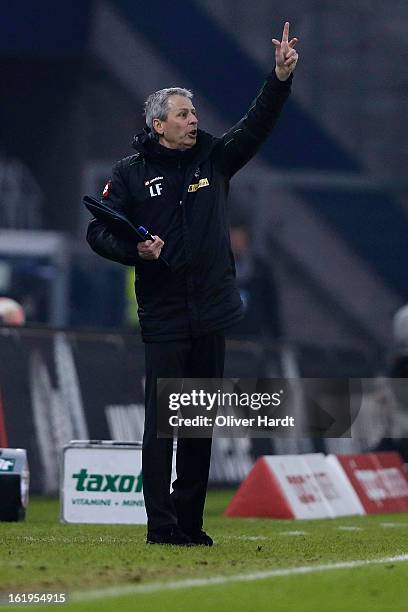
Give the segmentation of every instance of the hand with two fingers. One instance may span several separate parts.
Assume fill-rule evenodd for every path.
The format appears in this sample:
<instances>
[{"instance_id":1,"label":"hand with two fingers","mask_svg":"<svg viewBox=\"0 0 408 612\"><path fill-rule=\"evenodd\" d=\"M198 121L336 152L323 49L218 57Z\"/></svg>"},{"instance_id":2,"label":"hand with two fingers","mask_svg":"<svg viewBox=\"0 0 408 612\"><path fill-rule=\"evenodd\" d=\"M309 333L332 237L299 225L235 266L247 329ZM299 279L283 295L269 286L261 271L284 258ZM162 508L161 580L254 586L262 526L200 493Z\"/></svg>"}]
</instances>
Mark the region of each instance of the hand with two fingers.
<instances>
[{"instance_id":1,"label":"hand with two fingers","mask_svg":"<svg viewBox=\"0 0 408 612\"><path fill-rule=\"evenodd\" d=\"M155 260L159 259L162 248L164 245L164 241L160 237L156 236L152 236L154 239L154 241L150 240L143 241L138 243L137 248L139 256L143 259L148 260Z\"/></svg>"},{"instance_id":2,"label":"hand with two fingers","mask_svg":"<svg viewBox=\"0 0 408 612\"><path fill-rule=\"evenodd\" d=\"M281 41L272 38L272 42L275 47L275 59L276 63L275 72L278 79L282 81L286 81L295 69L298 61L298 53L294 48L298 41L298 38L292 38L289 42L289 22L285 22Z\"/></svg>"}]
</instances>

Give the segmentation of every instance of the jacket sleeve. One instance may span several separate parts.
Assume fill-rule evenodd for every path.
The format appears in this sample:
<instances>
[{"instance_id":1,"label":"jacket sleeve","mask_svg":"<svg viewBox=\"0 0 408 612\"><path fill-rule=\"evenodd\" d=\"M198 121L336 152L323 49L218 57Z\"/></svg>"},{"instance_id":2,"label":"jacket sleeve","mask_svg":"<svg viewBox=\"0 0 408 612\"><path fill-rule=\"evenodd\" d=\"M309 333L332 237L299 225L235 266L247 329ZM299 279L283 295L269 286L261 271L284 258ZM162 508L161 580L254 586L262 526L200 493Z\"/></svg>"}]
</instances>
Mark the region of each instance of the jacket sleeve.
<instances>
[{"instance_id":1,"label":"jacket sleeve","mask_svg":"<svg viewBox=\"0 0 408 612\"><path fill-rule=\"evenodd\" d=\"M273 129L280 115L282 108L290 93L293 74L285 81L279 81L274 70L267 78L245 116L235 125L222 136L216 147L216 156L222 172L230 178L252 158Z\"/></svg>"},{"instance_id":2,"label":"jacket sleeve","mask_svg":"<svg viewBox=\"0 0 408 612\"><path fill-rule=\"evenodd\" d=\"M142 267L146 263L139 256L137 250L137 241L134 242L124 237L114 235L107 224L100 220L96 219L92 219L88 225L87 236L87 240L91 248L99 255L110 260L126 265L135 266L137 269ZM126 213L130 203L130 196L122 175L123 170L122 166L122 162L118 162L113 166L111 178L105 189L107 194L103 196L104 203L115 210Z\"/></svg>"}]
</instances>

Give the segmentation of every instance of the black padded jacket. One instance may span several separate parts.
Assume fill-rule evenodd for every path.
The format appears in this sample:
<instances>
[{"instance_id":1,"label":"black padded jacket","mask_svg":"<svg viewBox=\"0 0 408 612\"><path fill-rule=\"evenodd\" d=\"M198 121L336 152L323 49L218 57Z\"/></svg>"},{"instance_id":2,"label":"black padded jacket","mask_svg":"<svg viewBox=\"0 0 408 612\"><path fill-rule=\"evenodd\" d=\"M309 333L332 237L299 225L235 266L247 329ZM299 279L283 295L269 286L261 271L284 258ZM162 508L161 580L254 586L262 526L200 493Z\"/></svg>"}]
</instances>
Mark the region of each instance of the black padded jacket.
<instances>
[{"instance_id":1,"label":"black padded jacket","mask_svg":"<svg viewBox=\"0 0 408 612\"><path fill-rule=\"evenodd\" d=\"M236 286L234 261L230 246L228 216L226 204L231 177L252 158L271 131L290 92L292 77L282 83L272 71L246 115L219 139L199 129L196 145L186 152L167 149L154 141L147 132L137 135L132 143L138 152L119 161L114 165L111 177L102 197L104 203L126 214L131 221L148 229L151 234L160 236L164 241L162 254L171 266L165 267L160 260L146 261L138 256L136 243L112 233L103 222L93 219L88 226L87 239L92 249L101 256L123 264L135 266L136 278L135 285L142 336L146 343L190 338L226 329L242 318L242 303Z\"/></svg>"}]
</instances>

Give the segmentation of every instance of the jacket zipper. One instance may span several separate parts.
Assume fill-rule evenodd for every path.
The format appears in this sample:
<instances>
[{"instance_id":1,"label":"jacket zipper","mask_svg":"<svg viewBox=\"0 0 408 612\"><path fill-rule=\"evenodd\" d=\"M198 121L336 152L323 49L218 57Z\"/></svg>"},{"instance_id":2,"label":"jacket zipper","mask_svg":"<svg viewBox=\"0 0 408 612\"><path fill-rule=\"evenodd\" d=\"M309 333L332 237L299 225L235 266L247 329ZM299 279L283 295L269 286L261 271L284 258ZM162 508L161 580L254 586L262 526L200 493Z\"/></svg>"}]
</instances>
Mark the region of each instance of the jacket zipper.
<instances>
[{"instance_id":1,"label":"jacket zipper","mask_svg":"<svg viewBox=\"0 0 408 612\"><path fill-rule=\"evenodd\" d=\"M191 172L186 173L186 180L183 187L182 198L179 202L179 206L183 207L182 212L183 235L184 245L186 255L187 275L187 284L189 296L187 301L194 313L195 325L193 326L198 328L196 329L192 329L193 334L200 329L200 316L193 296L194 294L194 285L192 277L192 269L191 265L192 259L191 254L190 237L188 231L186 215L186 211L184 207L185 202L188 195L188 186L190 182L197 174L199 178L199 166L193 175Z\"/></svg>"}]
</instances>

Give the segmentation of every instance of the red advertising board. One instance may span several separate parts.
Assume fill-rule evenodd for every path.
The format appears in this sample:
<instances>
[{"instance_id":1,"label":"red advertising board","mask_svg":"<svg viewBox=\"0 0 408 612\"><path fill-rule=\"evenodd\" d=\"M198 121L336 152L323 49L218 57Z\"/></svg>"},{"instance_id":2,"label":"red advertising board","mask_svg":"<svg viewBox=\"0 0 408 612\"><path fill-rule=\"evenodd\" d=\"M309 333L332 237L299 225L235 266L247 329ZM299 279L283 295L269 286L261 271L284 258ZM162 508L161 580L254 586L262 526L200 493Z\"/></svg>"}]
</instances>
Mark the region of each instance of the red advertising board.
<instances>
[{"instance_id":1,"label":"red advertising board","mask_svg":"<svg viewBox=\"0 0 408 612\"><path fill-rule=\"evenodd\" d=\"M364 510L341 467L335 464L321 453L316 454L265 456L259 459L240 487L226 510L226 515L233 517L262 517L294 519L313 519L364 514Z\"/></svg>"},{"instance_id":2,"label":"red advertising board","mask_svg":"<svg viewBox=\"0 0 408 612\"><path fill-rule=\"evenodd\" d=\"M397 452L383 452L381 453L374 453L350 455L338 455L337 459L357 493L363 506L367 513L387 513L408 511L408 480L401 457Z\"/></svg>"}]
</instances>

